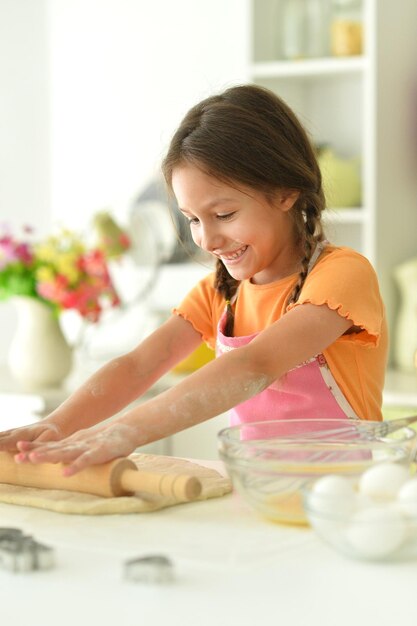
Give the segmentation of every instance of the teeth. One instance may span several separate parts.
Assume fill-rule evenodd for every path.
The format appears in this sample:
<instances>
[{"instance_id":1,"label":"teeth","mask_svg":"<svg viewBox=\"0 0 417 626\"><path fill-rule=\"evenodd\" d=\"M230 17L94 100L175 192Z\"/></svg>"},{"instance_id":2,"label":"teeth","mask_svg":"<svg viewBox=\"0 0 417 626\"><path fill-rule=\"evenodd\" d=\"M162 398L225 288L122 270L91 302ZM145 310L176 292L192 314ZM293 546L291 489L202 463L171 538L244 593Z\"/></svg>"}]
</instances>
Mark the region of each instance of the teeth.
<instances>
[{"instance_id":1,"label":"teeth","mask_svg":"<svg viewBox=\"0 0 417 626\"><path fill-rule=\"evenodd\" d=\"M227 255L222 255L222 258L226 260L235 260L238 258L246 251L247 247L248 246L245 246L232 255L226 256Z\"/></svg>"}]
</instances>

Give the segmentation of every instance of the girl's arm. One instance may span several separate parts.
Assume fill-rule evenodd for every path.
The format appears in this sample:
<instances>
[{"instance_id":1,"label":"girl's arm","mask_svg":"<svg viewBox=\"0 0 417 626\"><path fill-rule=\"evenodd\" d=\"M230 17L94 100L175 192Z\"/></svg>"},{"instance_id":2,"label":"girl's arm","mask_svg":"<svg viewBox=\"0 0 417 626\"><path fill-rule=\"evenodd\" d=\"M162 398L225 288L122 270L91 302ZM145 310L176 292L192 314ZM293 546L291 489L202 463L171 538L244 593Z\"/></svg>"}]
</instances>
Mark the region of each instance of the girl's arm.
<instances>
[{"instance_id":1,"label":"girl's arm","mask_svg":"<svg viewBox=\"0 0 417 626\"><path fill-rule=\"evenodd\" d=\"M121 423L134 427L138 446L172 434L213 417L229 409L259 393L294 367L320 353L338 338L352 327L352 323L325 305L320 306L305 304L295 308L261 333L247 345L227 352L188 377L179 384L142 405L127 412L119 418Z\"/></svg>"},{"instance_id":2,"label":"girl's arm","mask_svg":"<svg viewBox=\"0 0 417 626\"><path fill-rule=\"evenodd\" d=\"M201 336L190 323L177 316L172 317L130 352L112 360L97 371L64 402L45 419L33 425L0 433L0 450L9 449L15 445L17 441L23 439L44 441L66 437L76 431L90 427L115 414L140 396L147 390L165 373L194 350L201 342Z\"/></svg>"},{"instance_id":3,"label":"girl's arm","mask_svg":"<svg viewBox=\"0 0 417 626\"><path fill-rule=\"evenodd\" d=\"M260 334L248 345L228 352L191 375L179 384L156 397L126 412L112 423L99 428L78 433L61 442L43 445L20 442L18 447L23 452L16 460L38 462L54 462L61 461L70 465L65 472L70 475L89 465L104 462L119 456L128 454L140 446L172 434L217 415L246 400L264 389L290 369L321 352L351 327L353 323L324 305L320 306L306 304L296 307Z\"/></svg>"}]
</instances>

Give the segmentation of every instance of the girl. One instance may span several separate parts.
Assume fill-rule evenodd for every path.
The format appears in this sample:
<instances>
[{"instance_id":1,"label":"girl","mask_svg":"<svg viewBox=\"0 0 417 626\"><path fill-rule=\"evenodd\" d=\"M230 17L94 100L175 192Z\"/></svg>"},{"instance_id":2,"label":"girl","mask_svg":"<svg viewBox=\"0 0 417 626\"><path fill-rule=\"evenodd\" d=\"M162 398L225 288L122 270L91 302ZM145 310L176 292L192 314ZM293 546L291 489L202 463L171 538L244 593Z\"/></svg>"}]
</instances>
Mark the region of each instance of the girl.
<instances>
[{"instance_id":1,"label":"girl","mask_svg":"<svg viewBox=\"0 0 417 626\"><path fill-rule=\"evenodd\" d=\"M189 223L195 243L216 258L216 271L200 281L173 313L169 320L131 352L106 364L43 422L0 434L0 449L17 449L16 462L65 462L68 476L87 466L125 456L139 447L232 409L232 423L270 419L319 417L373 420L381 420L381 400L387 352L386 320L375 273L366 258L348 248L332 246L325 240L320 216L325 206L320 171L308 136L291 110L273 93L254 85L231 87L223 93L203 100L188 112L173 138L163 165L164 177ZM145 392L154 382L193 351L203 340L216 347L218 357L171 389L100 426L91 427L119 411Z\"/></svg>"}]
</instances>

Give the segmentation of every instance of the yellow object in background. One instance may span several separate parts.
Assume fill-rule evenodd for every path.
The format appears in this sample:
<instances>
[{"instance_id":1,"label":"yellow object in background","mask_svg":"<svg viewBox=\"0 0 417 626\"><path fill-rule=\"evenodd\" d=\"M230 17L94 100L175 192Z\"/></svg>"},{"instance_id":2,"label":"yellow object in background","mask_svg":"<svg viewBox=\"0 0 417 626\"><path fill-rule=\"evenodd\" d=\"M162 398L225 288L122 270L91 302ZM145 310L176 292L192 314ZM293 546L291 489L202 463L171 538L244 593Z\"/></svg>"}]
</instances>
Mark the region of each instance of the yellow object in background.
<instances>
[{"instance_id":1,"label":"yellow object in background","mask_svg":"<svg viewBox=\"0 0 417 626\"><path fill-rule=\"evenodd\" d=\"M361 55L363 52L363 28L361 22L344 19L335 19L331 26L331 51L334 56L350 56Z\"/></svg>"},{"instance_id":2,"label":"yellow object in background","mask_svg":"<svg viewBox=\"0 0 417 626\"><path fill-rule=\"evenodd\" d=\"M127 234L117 223L107 210L102 212L96 213L93 219L93 226L97 247L102 250L106 257L111 258L117 257L125 253L130 247L131 243Z\"/></svg>"},{"instance_id":3,"label":"yellow object in background","mask_svg":"<svg viewBox=\"0 0 417 626\"><path fill-rule=\"evenodd\" d=\"M336 56L344 56L361 55L363 52L363 41L364 37L363 26L363 0L332 0L332 18L330 28L330 40L331 53Z\"/></svg>"},{"instance_id":4,"label":"yellow object in background","mask_svg":"<svg viewBox=\"0 0 417 626\"><path fill-rule=\"evenodd\" d=\"M179 374L192 372L198 369L206 364L215 358L215 352L204 343L203 343L190 355L185 359L178 364L173 370L173 372Z\"/></svg>"},{"instance_id":5,"label":"yellow object in background","mask_svg":"<svg viewBox=\"0 0 417 626\"><path fill-rule=\"evenodd\" d=\"M353 207L360 207L362 200L361 180L360 171L360 157L344 158L335 153L331 148L327 147L318 148L318 160L323 180L323 186L326 197L327 204L332 208Z\"/></svg>"}]
</instances>

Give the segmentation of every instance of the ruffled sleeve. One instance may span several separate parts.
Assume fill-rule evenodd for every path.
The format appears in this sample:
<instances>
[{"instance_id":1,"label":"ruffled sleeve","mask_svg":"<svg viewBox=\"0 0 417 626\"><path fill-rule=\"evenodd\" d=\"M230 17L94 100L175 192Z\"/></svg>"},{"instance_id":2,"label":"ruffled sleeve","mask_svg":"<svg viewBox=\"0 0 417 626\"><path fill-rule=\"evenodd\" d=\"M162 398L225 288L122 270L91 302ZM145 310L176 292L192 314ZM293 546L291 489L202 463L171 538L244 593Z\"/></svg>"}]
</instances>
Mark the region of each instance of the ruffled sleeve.
<instances>
[{"instance_id":1,"label":"ruffled sleeve","mask_svg":"<svg viewBox=\"0 0 417 626\"><path fill-rule=\"evenodd\" d=\"M384 308L375 271L367 259L355 251L345 248L338 248L329 253L325 251L308 276L303 287L298 301L288 307L288 310L296 306L307 303L318 305L326 305L337 312L342 316L352 321L354 325L361 328L360 332L343 335L338 341L358 342L369 347L378 346L385 314Z\"/></svg>"},{"instance_id":2,"label":"ruffled sleeve","mask_svg":"<svg viewBox=\"0 0 417 626\"><path fill-rule=\"evenodd\" d=\"M201 334L202 338L211 348L215 348L215 340L218 320L224 307L224 301L214 288L214 273L211 273L196 284L183 300L180 305L172 310L173 314L179 315L191 323L196 331Z\"/></svg>"}]
</instances>

